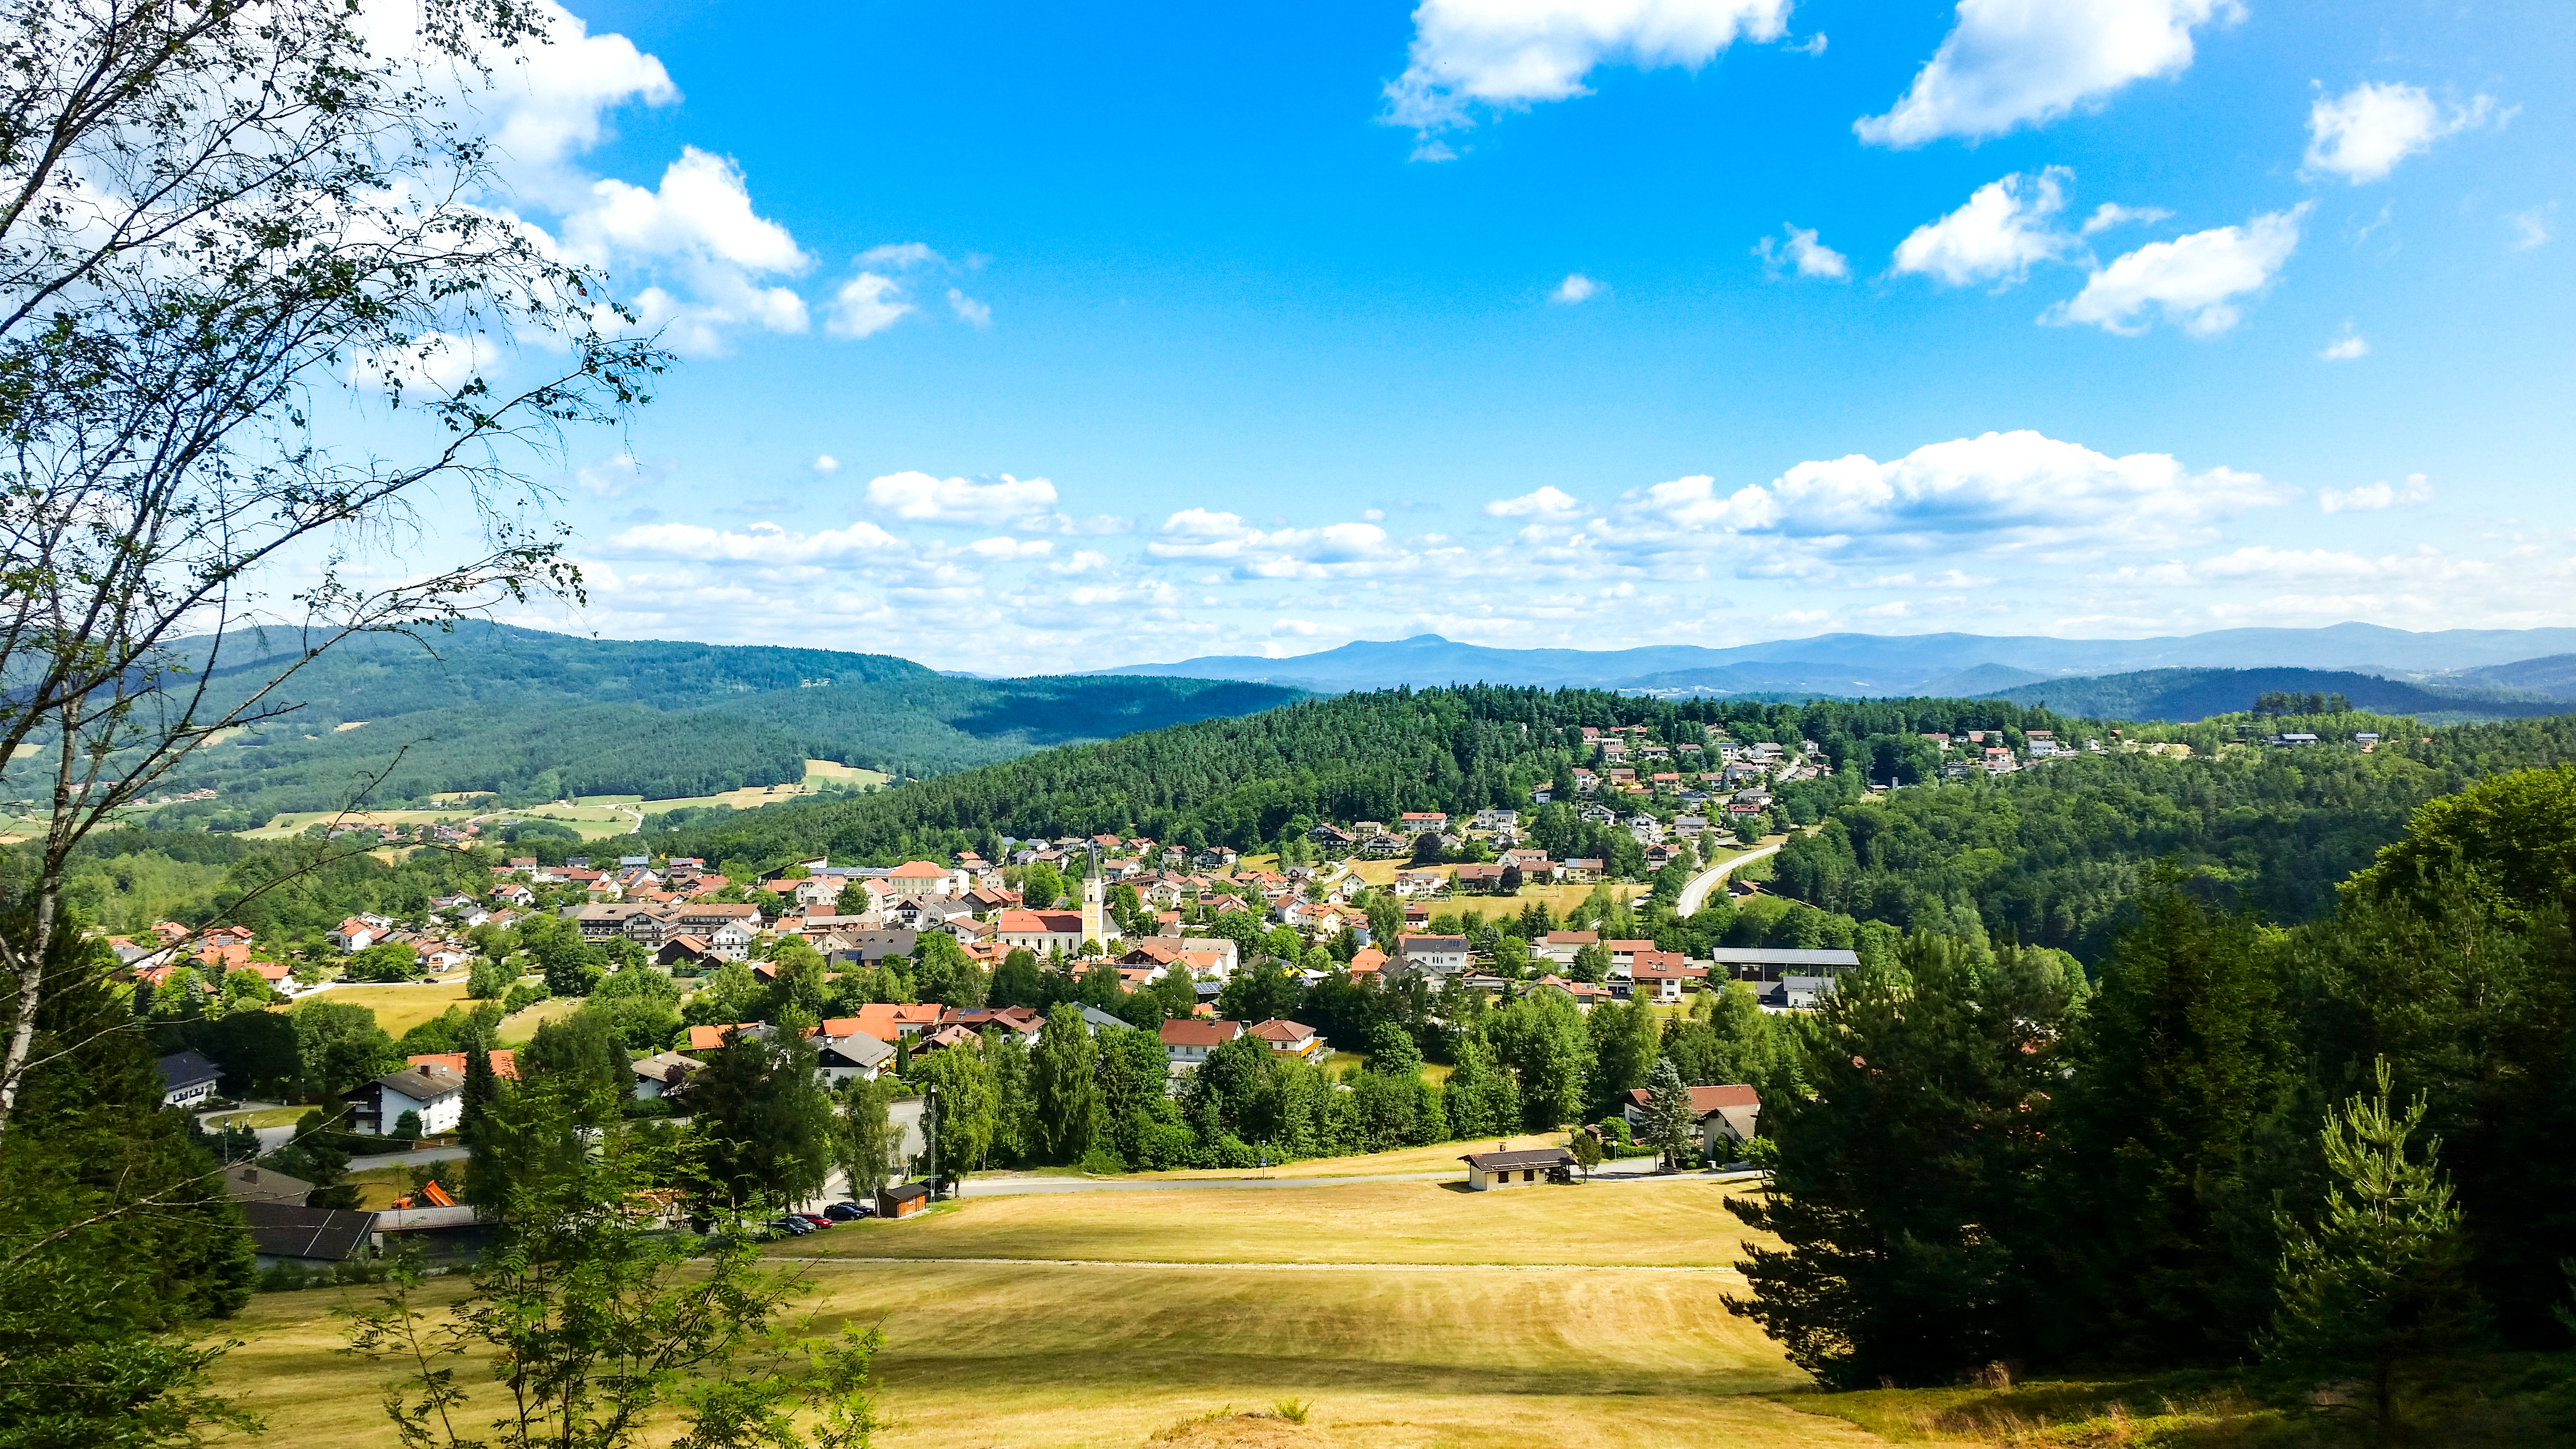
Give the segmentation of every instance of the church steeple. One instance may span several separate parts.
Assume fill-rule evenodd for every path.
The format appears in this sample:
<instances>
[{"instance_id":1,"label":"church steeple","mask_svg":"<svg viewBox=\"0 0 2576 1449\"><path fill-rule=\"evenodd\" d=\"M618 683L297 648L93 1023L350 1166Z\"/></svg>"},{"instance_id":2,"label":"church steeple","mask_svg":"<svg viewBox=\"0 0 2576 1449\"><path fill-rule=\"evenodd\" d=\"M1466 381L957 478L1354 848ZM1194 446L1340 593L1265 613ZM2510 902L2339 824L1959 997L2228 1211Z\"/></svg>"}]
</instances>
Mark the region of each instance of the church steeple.
<instances>
[{"instance_id":1,"label":"church steeple","mask_svg":"<svg viewBox=\"0 0 2576 1449\"><path fill-rule=\"evenodd\" d=\"M1106 952L1110 941L1105 912L1105 893L1098 848L1095 843L1088 852L1081 890L1081 920L1082 937L1085 942L1098 942Z\"/></svg>"}]
</instances>

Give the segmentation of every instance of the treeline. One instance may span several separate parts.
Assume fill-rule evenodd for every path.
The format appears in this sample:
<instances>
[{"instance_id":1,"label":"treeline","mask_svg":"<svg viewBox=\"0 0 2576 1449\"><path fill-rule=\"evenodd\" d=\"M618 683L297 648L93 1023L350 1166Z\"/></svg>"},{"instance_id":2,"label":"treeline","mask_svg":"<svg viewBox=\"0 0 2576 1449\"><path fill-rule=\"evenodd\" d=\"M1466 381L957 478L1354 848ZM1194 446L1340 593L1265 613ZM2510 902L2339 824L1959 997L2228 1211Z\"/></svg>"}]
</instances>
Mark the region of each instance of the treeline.
<instances>
[{"instance_id":1,"label":"treeline","mask_svg":"<svg viewBox=\"0 0 2576 1449\"><path fill-rule=\"evenodd\" d=\"M1749 1296L1736 1302L1829 1384L1948 1383L1997 1363L2061 1372L2267 1360L2308 1379L2359 1376L2366 1391L2350 1401L2395 1436L2404 1392L2445 1355L2488 1347L2553 1348L2568 1344L2576 1232L2576 1026L2576 767L2502 774L2420 808L2407 834L2336 891L2330 912L2287 931L2225 906L2207 873L2154 880L2118 927L2089 996L2008 945L1990 952L1925 932L1843 980L1797 1052L1798 1090L1764 1097L1772 1191L1736 1208L1783 1246L1753 1251Z\"/></svg>"},{"instance_id":2,"label":"treeline","mask_svg":"<svg viewBox=\"0 0 2576 1449\"><path fill-rule=\"evenodd\" d=\"M2122 908L2159 867L2186 871L2213 899L2284 923L2310 920L2329 908L2334 887L2400 834L2415 808L2499 771L2576 761L2576 715L2419 731L2403 720L2347 715L2299 721L2342 737L2374 726L2389 736L2368 755L2345 743L2287 750L2221 745L2232 732L2225 724L2178 731L2219 754L2183 760L2145 753L2084 755L1992 780L1890 792L1840 803L1816 833L1791 839L1777 859L1778 888L1823 910L1910 927L1974 918L1983 931L2100 960Z\"/></svg>"},{"instance_id":3,"label":"treeline","mask_svg":"<svg viewBox=\"0 0 2576 1449\"><path fill-rule=\"evenodd\" d=\"M838 860L887 861L973 846L988 831L1028 838L1117 831L1171 842L1257 848L1320 820L1393 819L1402 811L1440 809L1455 815L1490 806L1528 808L1529 792L1596 758L1580 741L1580 727L1643 724L1668 743L1700 742L1705 724L1720 723L1739 741L1815 739L1836 761L1875 758L1876 739L1979 728L2010 732L2063 725L2054 715L1995 700L1820 701L1804 705L1701 701L1674 703L1593 691L1478 686L1356 694L1047 752L858 800L766 813L760 821L681 837L691 853L768 860L828 851Z\"/></svg>"}]
</instances>

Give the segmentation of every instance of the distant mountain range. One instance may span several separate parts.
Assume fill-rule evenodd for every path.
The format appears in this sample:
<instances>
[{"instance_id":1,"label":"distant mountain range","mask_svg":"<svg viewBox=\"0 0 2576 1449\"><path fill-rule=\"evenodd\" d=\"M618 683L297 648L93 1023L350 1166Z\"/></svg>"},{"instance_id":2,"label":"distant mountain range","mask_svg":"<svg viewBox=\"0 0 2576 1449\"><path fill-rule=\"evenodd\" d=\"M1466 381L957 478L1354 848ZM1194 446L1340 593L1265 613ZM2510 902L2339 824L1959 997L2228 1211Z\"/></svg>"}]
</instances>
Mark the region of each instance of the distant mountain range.
<instances>
[{"instance_id":1,"label":"distant mountain range","mask_svg":"<svg viewBox=\"0 0 2576 1449\"><path fill-rule=\"evenodd\" d=\"M2428 724L2569 713L2576 708L2565 699L2533 699L2529 694L2418 684L2364 673L2286 668L2259 669L2164 669L2099 677L2027 683L1988 695L2088 718L2180 722L2249 710L2264 692L2342 694L2358 710L2412 716Z\"/></svg>"},{"instance_id":2,"label":"distant mountain range","mask_svg":"<svg viewBox=\"0 0 2576 1449\"><path fill-rule=\"evenodd\" d=\"M2406 631L2358 623L2310 629L2250 628L2133 640L2083 640L2028 636L1835 634L1722 648L1667 644L1618 650L1506 649L1458 643L1433 634L1386 642L1365 641L1292 657L1213 656L1097 671L1109 675L1152 675L1261 682L1326 693L1394 687L1476 683L1619 689L1670 695L1975 696L2051 681L2172 669L2304 669L2409 679L2423 684L2576 697L2576 629Z\"/></svg>"}]
</instances>

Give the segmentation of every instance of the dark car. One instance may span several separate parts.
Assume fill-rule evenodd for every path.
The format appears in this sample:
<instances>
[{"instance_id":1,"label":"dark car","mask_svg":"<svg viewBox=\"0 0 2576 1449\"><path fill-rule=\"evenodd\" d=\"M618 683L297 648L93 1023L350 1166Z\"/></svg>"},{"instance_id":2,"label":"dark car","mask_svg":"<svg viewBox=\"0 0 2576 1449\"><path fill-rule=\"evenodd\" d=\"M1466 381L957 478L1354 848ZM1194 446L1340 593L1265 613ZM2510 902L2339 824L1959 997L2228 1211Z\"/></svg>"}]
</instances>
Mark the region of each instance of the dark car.
<instances>
[{"instance_id":1,"label":"dark car","mask_svg":"<svg viewBox=\"0 0 2576 1449\"><path fill-rule=\"evenodd\" d=\"M793 1235L798 1236L810 1235L818 1230L798 1217L783 1217L773 1221L770 1225Z\"/></svg>"},{"instance_id":2,"label":"dark car","mask_svg":"<svg viewBox=\"0 0 2576 1449\"><path fill-rule=\"evenodd\" d=\"M829 1205L823 1210L823 1216L835 1222L846 1222L860 1220L872 1215L872 1208L868 1205L855 1202L842 1202Z\"/></svg>"}]
</instances>

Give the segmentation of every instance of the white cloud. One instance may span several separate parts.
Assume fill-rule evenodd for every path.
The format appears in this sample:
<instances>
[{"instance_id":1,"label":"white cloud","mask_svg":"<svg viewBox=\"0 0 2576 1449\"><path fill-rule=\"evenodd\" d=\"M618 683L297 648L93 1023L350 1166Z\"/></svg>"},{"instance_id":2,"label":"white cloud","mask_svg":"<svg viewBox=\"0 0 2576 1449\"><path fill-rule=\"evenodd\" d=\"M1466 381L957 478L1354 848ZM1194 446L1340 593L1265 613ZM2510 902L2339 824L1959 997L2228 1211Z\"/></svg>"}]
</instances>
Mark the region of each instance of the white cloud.
<instances>
[{"instance_id":1,"label":"white cloud","mask_svg":"<svg viewBox=\"0 0 2576 1449\"><path fill-rule=\"evenodd\" d=\"M1054 546L1051 540L1021 540L1006 536L996 536L975 541L964 546L963 551L988 561L1002 562L1051 556Z\"/></svg>"},{"instance_id":2,"label":"white cloud","mask_svg":"<svg viewBox=\"0 0 2576 1449\"><path fill-rule=\"evenodd\" d=\"M1051 481L1042 477L1022 480L1007 474L992 479L938 478L915 470L873 478L864 488L867 507L907 521L964 524L993 524L1010 522L1045 513L1057 503L1057 492Z\"/></svg>"},{"instance_id":3,"label":"white cloud","mask_svg":"<svg viewBox=\"0 0 2576 1449\"><path fill-rule=\"evenodd\" d=\"M492 369L502 358L501 348L487 336L478 334L464 336L434 330L418 337L405 349L383 349L348 364L342 380L349 386L451 395L471 380Z\"/></svg>"},{"instance_id":4,"label":"white cloud","mask_svg":"<svg viewBox=\"0 0 2576 1449\"><path fill-rule=\"evenodd\" d=\"M1959 0L1956 25L1889 114L1857 120L1853 129L1867 142L1898 147L1918 146L1943 137L1975 138L2002 134L2026 123L2044 123L2137 80L2180 73L2194 60L2193 28L2213 21L2231 22L2244 14L2234 0Z\"/></svg>"},{"instance_id":5,"label":"white cloud","mask_svg":"<svg viewBox=\"0 0 2576 1449\"><path fill-rule=\"evenodd\" d=\"M1309 620L1290 618L1282 618L1275 621L1272 627L1272 633L1308 637L1314 636L1321 631L1321 626Z\"/></svg>"},{"instance_id":6,"label":"white cloud","mask_svg":"<svg viewBox=\"0 0 2576 1449\"><path fill-rule=\"evenodd\" d=\"M1754 249L1754 254L1762 259L1768 270L1784 265L1793 265L1799 276L1846 279L1850 272L1847 257L1820 243L1816 229L1801 229L1792 224L1785 224L1786 243L1781 245L1766 235Z\"/></svg>"},{"instance_id":7,"label":"white cloud","mask_svg":"<svg viewBox=\"0 0 2576 1449\"><path fill-rule=\"evenodd\" d=\"M1425 0L1412 14L1416 29L1404 74L1386 86L1386 122L1425 133L1471 124L1471 108L1512 109L1585 95L1584 76L1604 64L1699 67L1738 38L1768 41L1782 36L1791 0ZM1426 138L1415 159L1448 160L1456 153Z\"/></svg>"},{"instance_id":8,"label":"white cloud","mask_svg":"<svg viewBox=\"0 0 2576 1449\"><path fill-rule=\"evenodd\" d=\"M1112 566L1109 558L1099 551L1082 550L1074 553L1067 558L1048 564L1049 570L1060 575L1070 576L1110 572Z\"/></svg>"},{"instance_id":9,"label":"white cloud","mask_svg":"<svg viewBox=\"0 0 2576 1449\"><path fill-rule=\"evenodd\" d=\"M789 532L770 522L757 523L740 532L682 523L649 524L627 529L608 540L606 547L614 557L653 557L772 564L801 564L902 551L902 541L873 524L862 521L843 529L807 534Z\"/></svg>"},{"instance_id":10,"label":"white cloud","mask_svg":"<svg viewBox=\"0 0 2576 1449\"><path fill-rule=\"evenodd\" d=\"M2115 458L2028 430L1927 445L1886 463L1860 455L1800 463L1766 485L1748 485L1722 496L1708 475L1682 478L1631 492L1597 528L1611 552L1642 555L1714 549L1743 536L1771 537L1789 548L1764 554L1762 564L1786 576L1810 570L1816 557L1943 553L2073 555L2114 547L2137 548L2204 536L2212 522L2260 505L2287 501L2291 491L2260 476L2220 467L2194 474L2171 455L2144 453ZM1943 578L1937 586L1967 586Z\"/></svg>"},{"instance_id":11,"label":"white cloud","mask_svg":"<svg viewBox=\"0 0 2576 1449\"><path fill-rule=\"evenodd\" d=\"M835 295L826 327L832 335L848 338L863 338L890 327L916 309L904 299L900 282L884 275L863 271L844 284Z\"/></svg>"},{"instance_id":12,"label":"white cloud","mask_svg":"<svg viewBox=\"0 0 2576 1449\"><path fill-rule=\"evenodd\" d=\"M1910 571L1878 576L1867 581L1867 587L1884 588L1980 588L1995 584L1998 580L1993 577L1972 575L1954 568L1925 575Z\"/></svg>"},{"instance_id":13,"label":"white cloud","mask_svg":"<svg viewBox=\"0 0 2576 1449\"><path fill-rule=\"evenodd\" d=\"M1551 294L1549 301L1564 305L1578 304L1596 295L1604 289L1602 284L1580 273L1569 273Z\"/></svg>"},{"instance_id":14,"label":"white cloud","mask_svg":"<svg viewBox=\"0 0 2576 1449\"><path fill-rule=\"evenodd\" d=\"M1234 513L1195 508L1172 513L1147 547L1147 553L1157 559L1204 560L1229 564L1236 578L1285 579L1365 578L1388 573L1398 566L1440 568L1462 561L1467 551L1456 547L1418 552L1402 548L1377 524L1361 522L1334 523L1312 528L1256 529Z\"/></svg>"},{"instance_id":15,"label":"white cloud","mask_svg":"<svg viewBox=\"0 0 2576 1449\"><path fill-rule=\"evenodd\" d=\"M2043 313L2042 323L2099 325L2108 331L2130 335L2146 330L2138 315L2151 306L2195 337L2212 337L2231 329L2242 315L2232 300L2261 290L2269 284L2296 247L2308 202L2290 210L2257 216L2242 228L2231 226L2188 234L2169 242L2150 243L2093 272L2078 296Z\"/></svg>"},{"instance_id":16,"label":"white cloud","mask_svg":"<svg viewBox=\"0 0 2576 1449\"><path fill-rule=\"evenodd\" d=\"M2135 224L2150 224L2167 218L2173 213L2161 208L2132 208L2107 202L2097 207L2081 228L2081 234L2088 237L2121 226Z\"/></svg>"},{"instance_id":17,"label":"white cloud","mask_svg":"<svg viewBox=\"0 0 2576 1449\"><path fill-rule=\"evenodd\" d=\"M2074 239L2049 224L2064 207L2063 183L2073 175L2063 167L2051 167L2030 178L2016 172L1978 188L1964 205L1935 222L1918 227L1896 247L1893 266L1897 272L1931 275L1954 287L1990 277L2018 281L2032 263L2062 255L2074 245Z\"/></svg>"},{"instance_id":18,"label":"white cloud","mask_svg":"<svg viewBox=\"0 0 2576 1449\"><path fill-rule=\"evenodd\" d=\"M2429 502L2435 496L2426 474L2409 474L2402 486L2393 486L2384 480L2343 490L2326 489L2319 492L2319 506L2326 513L2377 511Z\"/></svg>"},{"instance_id":19,"label":"white cloud","mask_svg":"<svg viewBox=\"0 0 2576 1449\"><path fill-rule=\"evenodd\" d=\"M2362 83L2338 97L2321 97L2312 104L2309 121L2310 139L2303 161L2308 170L2341 176L2356 186L2385 178L2404 157L2428 150L2436 140L2485 123L2497 113L2494 98L2480 94L2445 118L2440 107L2420 87L2391 83Z\"/></svg>"},{"instance_id":20,"label":"white cloud","mask_svg":"<svg viewBox=\"0 0 2576 1449\"><path fill-rule=\"evenodd\" d=\"M755 214L741 170L730 160L687 146L653 191L608 177L592 183L588 204L564 220L563 245L571 259L607 266L639 261L647 272L668 269L693 294L686 300L658 286L649 287L635 300L648 325L670 329L671 344L685 352L721 351L723 329L745 323L784 333L804 332L808 321L804 300L790 287L761 285L759 278L800 273L811 264L784 227Z\"/></svg>"},{"instance_id":21,"label":"white cloud","mask_svg":"<svg viewBox=\"0 0 2576 1449\"><path fill-rule=\"evenodd\" d=\"M947 290L947 300L952 311L958 318L979 329L989 327L992 317L991 306L968 296L959 289L952 287Z\"/></svg>"},{"instance_id":22,"label":"white cloud","mask_svg":"<svg viewBox=\"0 0 2576 1449\"><path fill-rule=\"evenodd\" d=\"M2321 360L2337 361L2358 359L2371 353L2370 344L2356 332L2351 323L2347 322L2340 333L2317 354Z\"/></svg>"},{"instance_id":23,"label":"white cloud","mask_svg":"<svg viewBox=\"0 0 2576 1449\"><path fill-rule=\"evenodd\" d=\"M1514 498L1489 502L1481 510L1488 516L1508 518L1544 515L1569 515L1581 511L1583 503L1551 485L1545 485L1530 493Z\"/></svg>"},{"instance_id":24,"label":"white cloud","mask_svg":"<svg viewBox=\"0 0 2576 1449\"><path fill-rule=\"evenodd\" d=\"M2552 219L2557 203L2552 203L2511 214L2507 218L2514 228L2516 234L2510 248L2517 251L2534 249L2548 242L2554 234Z\"/></svg>"},{"instance_id":25,"label":"white cloud","mask_svg":"<svg viewBox=\"0 0 2576 1449\"><path fill-rule=\"evenodd\" d=\"M604 499L622 498L648 482L646 469L629 452L620 454L576 470L574 481L583 491Z\"/></svg>"},{"instance_id":26,"label":"white cloud","mask_svg":"<svg viewBox=\"0 0 2576 1449\"><path fill-rule=\"evenodd\" d=\"M830 454L823 454L816 457L809 466L812 472L818 476L827 477L835 475L840 471L841 463Z\"/></svg>"}]
</instances>

